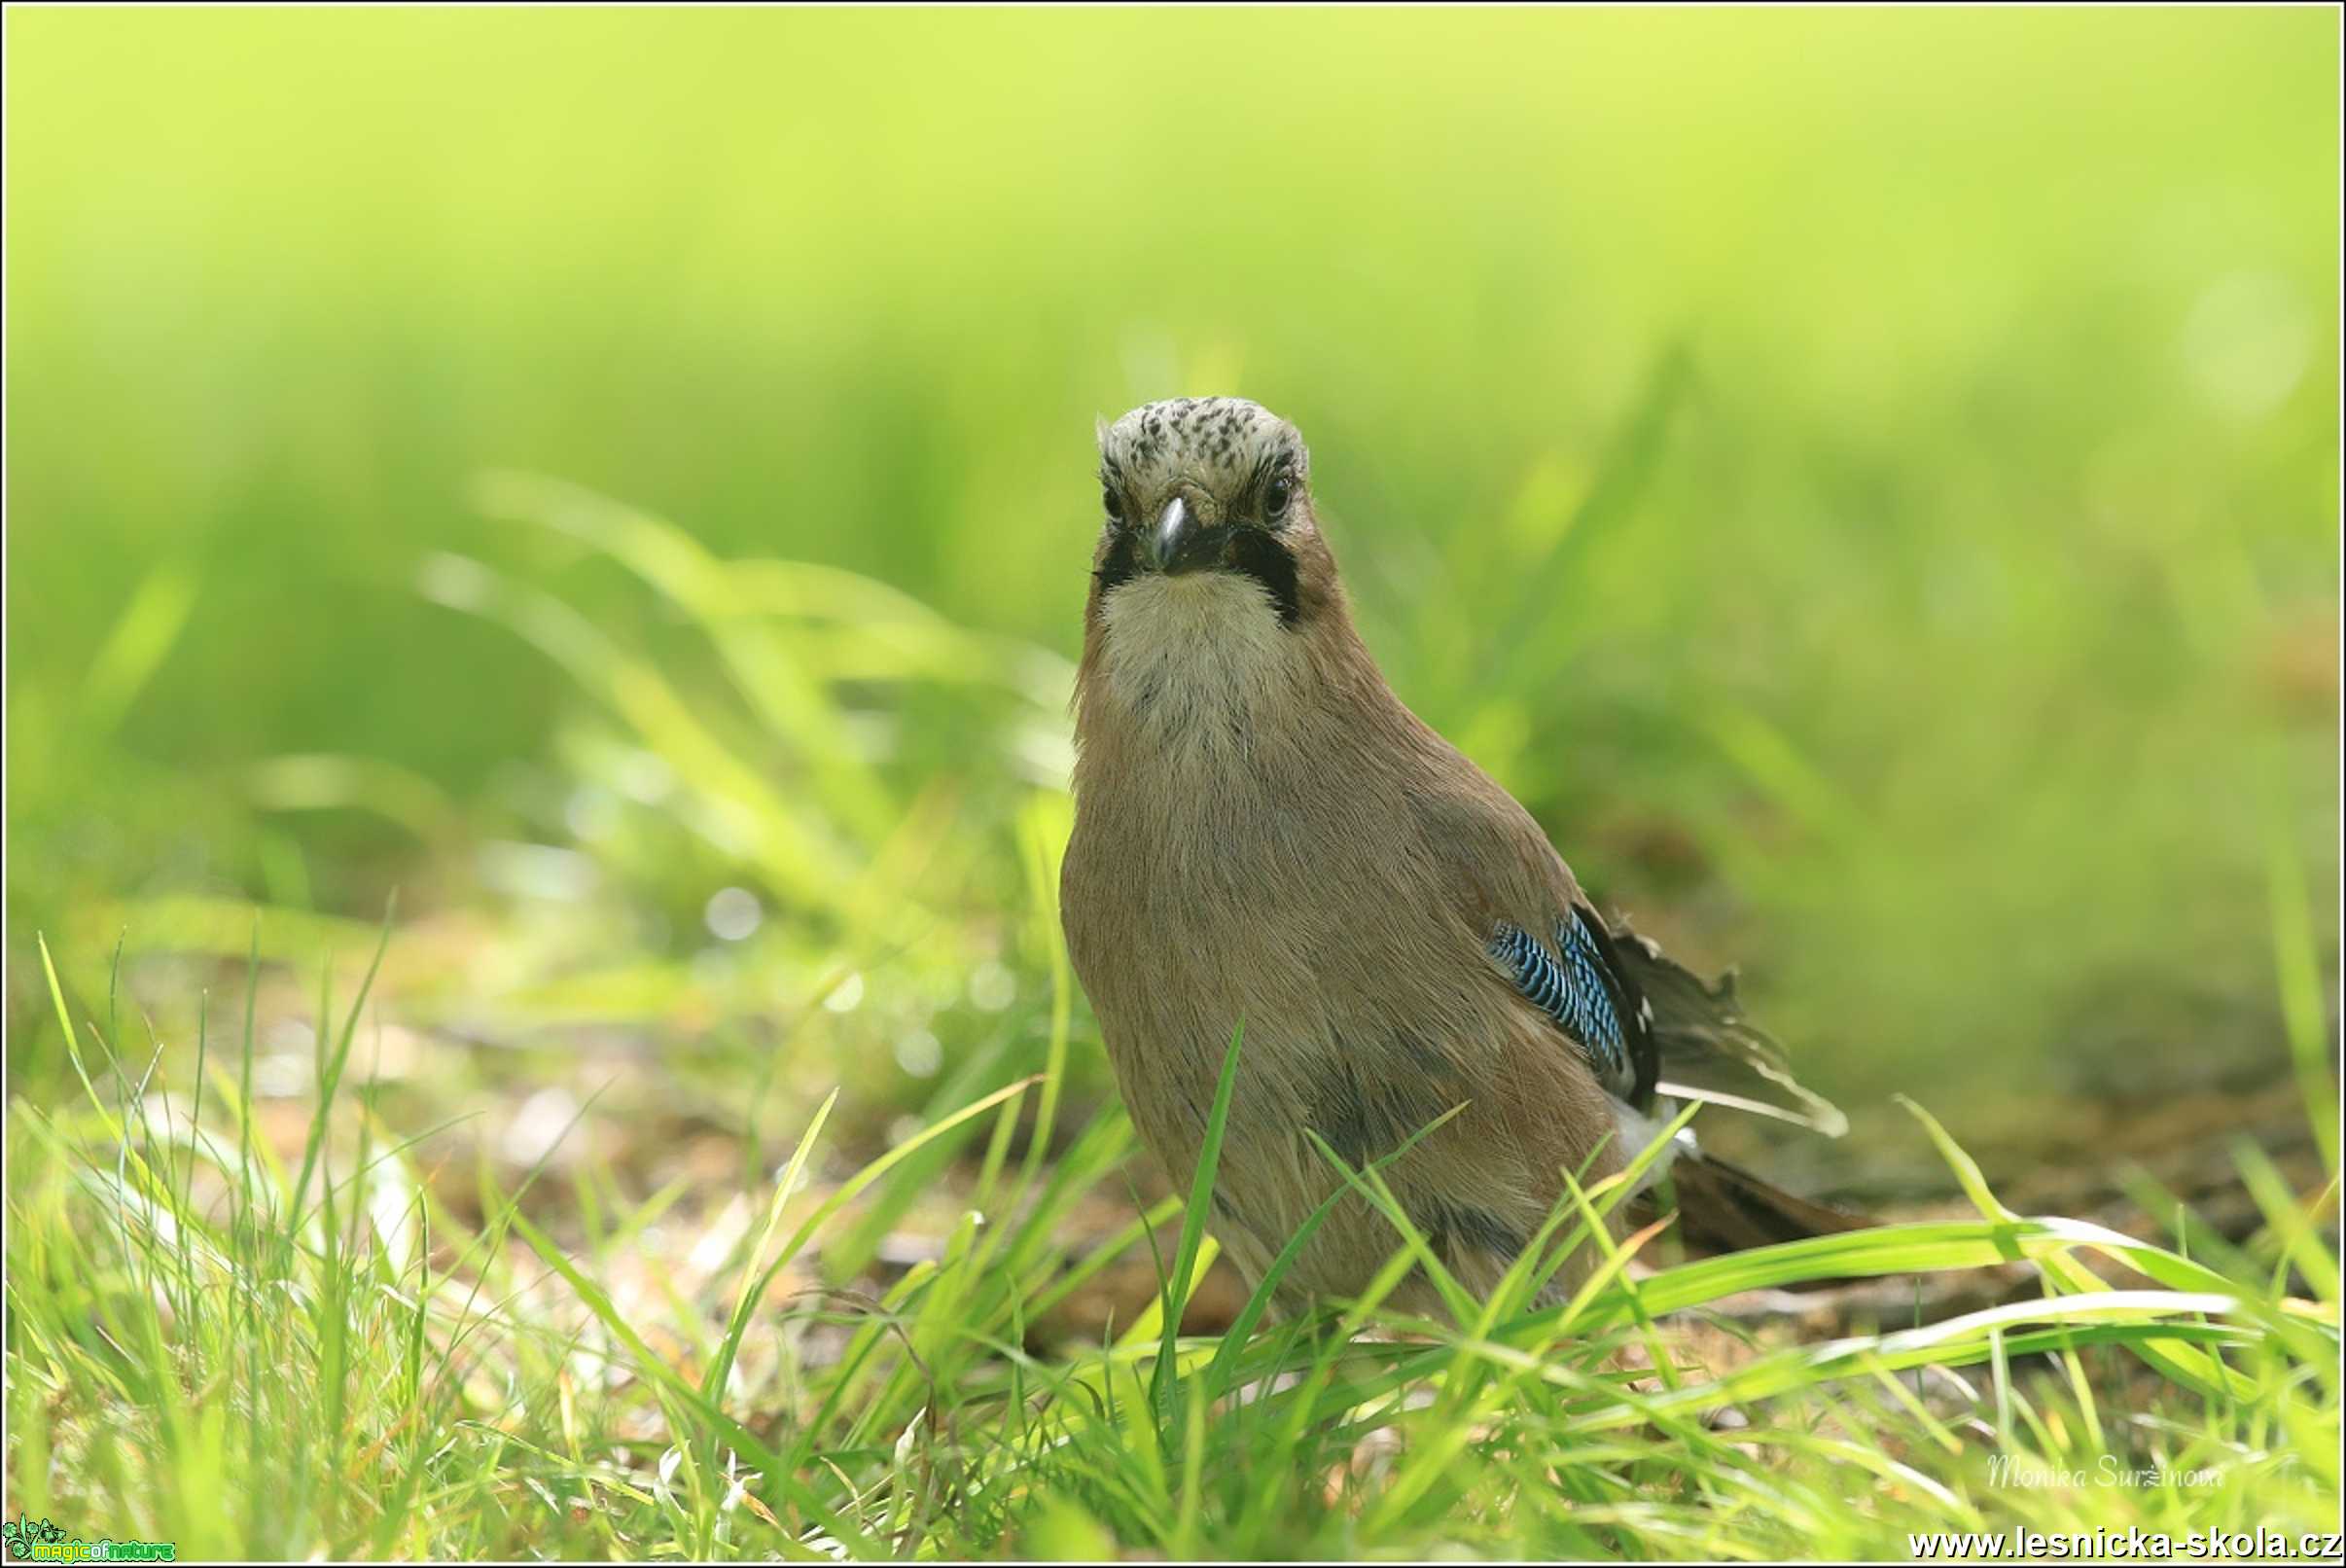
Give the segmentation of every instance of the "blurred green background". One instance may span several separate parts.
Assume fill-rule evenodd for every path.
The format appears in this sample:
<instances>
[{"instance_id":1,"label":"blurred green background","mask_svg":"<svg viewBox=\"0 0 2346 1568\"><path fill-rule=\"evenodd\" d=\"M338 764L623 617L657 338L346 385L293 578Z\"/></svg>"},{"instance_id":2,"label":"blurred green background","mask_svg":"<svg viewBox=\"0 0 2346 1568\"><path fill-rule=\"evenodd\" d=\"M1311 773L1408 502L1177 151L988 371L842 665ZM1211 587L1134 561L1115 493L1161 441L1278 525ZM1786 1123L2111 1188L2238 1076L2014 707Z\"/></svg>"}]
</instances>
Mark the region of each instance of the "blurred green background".
<instances>
[{"instance_id":1,"label":"blurred green background","mask_svg":"<svg viewBox=\"0 0 2346 1568\"><path fill-rule=\"evenodd\" d=\"M746 1060L853 1083L850 1104L913 1109L1039 1051L1053 938L1038 894L1063 825L1064 696L1094 527L1091 421L1160 395L1240 392L1297 420L1369 641L1404 696L1527 801L1595 889L1707 964L1740 959L1764 1015L1832 1093L2049 1096L2286 1077L2283 1008L2333 1027L2336 963L2338 19L2331 12L10 12L7 18L9 1037L18 1084L54 1082L30 943L47 930L76 989L95 993L120 935L133 999L167 1032L263 922L268 956L361 955L395 885L400 1013L444 1042L647 1047L703 1066L705 1117L737 1116ZM2320 977L2278 983L2274 938L2310 920Z\"/></svg>"}]
</instances>

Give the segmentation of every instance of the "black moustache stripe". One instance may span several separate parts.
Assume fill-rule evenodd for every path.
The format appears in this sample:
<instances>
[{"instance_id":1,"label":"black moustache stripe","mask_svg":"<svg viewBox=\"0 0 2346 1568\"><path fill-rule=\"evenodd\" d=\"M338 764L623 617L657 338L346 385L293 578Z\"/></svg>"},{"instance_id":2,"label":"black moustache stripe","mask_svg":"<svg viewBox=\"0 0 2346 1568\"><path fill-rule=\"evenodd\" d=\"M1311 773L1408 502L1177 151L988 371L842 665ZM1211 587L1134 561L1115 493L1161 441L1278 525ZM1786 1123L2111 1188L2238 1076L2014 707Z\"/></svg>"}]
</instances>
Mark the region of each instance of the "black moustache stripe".
<instances>
[{"instance_id":1,"label":"black moustache stripe","mask_svg":"<svg viewBox=\"0 0 2346 1568\"><path fill-rule=\"evenodd\" d=\"M1256 580L1270 596L1283 626L1293 629L1300 619L1297 564L1292 552L1274 536L1260 528L1238 528L1226 556L1230 567Z\"/></svg>"},{"instance_id":2,"label":"black moustache stripe","mask_svg":"<svg viewBox=\"0 0 2346 1568\"><path fill-rule=\"evenodd\" d=\"M1141 564L1138 535L1127 528L1119 532L1095 574L1103 600L1140 572Z\"/></svg>"},{"instance_id":3,"label":"black moustache stripe","mask_svg":"<svg viewBox=\"0 0 2346 1568\"><path fill-rule=\"evenodd\" d=\"M1293 628L1300 622L1298 568L1293 552L1271 533L1256 527L1231 527L1221 553L1223 568L1247 576L1264 588L1284 627ZM1127 530L1118 533L1095 574L1103 599L1145 570L1137 532Z\"/></svg>"}]
</instances>

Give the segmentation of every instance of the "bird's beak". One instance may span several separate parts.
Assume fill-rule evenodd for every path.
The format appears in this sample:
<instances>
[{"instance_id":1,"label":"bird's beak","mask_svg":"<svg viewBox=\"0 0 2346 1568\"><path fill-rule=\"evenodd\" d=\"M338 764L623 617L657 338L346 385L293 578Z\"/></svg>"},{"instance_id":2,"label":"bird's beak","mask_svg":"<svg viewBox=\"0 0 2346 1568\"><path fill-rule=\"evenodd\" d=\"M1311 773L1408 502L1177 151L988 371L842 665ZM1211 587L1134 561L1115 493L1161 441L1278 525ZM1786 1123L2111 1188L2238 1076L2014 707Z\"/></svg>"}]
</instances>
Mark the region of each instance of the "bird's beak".
<instances>
[{"instance_id":1,"label":"bird's beak","mask_svg":"<svg viewBox=\"0 0 2346 1568\"><path fill-rule=\"evenodd\" d=\"M1167 502L1144 539L1144 550L1152 567L1170 576L1208 565L1213 552L1212 530L1200 526L1184 499L1177 496Z\"/></svg>"}]
</instances>

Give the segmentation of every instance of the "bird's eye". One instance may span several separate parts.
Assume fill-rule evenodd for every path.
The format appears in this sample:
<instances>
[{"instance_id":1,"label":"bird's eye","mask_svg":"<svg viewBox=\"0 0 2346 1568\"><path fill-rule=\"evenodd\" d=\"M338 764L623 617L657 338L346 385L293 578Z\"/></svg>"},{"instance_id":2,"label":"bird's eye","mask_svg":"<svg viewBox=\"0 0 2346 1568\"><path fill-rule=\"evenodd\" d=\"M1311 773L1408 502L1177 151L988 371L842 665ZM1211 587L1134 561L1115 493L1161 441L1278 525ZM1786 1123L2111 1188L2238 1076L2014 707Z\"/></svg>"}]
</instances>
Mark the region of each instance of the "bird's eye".
<instances>
[{"instance_id":1,"label":"bird's eye","mask_svg":"<svg viewBox=\"0 0 2346 1568\"><path fill-rule=\"evenodd\" d=\"M1109 519L1122 521L1123 510L1121 498L1113 487L1104 487L1102 493L1102 504Z\"/></svg>"},{"instance_id":2,"label":"bird's eye","mask_svg":"<svg viewBox=\"0 0 2346 1568\"><path fill-rule=\"evenodd\" d=\"M1271 480L1265 487L1263 495L1263 510L1267 518L1275 520L1285 513L1292 499L1293 488L1290 481L1284 477L1276 477Z\"/></svg>"}]
</instances>

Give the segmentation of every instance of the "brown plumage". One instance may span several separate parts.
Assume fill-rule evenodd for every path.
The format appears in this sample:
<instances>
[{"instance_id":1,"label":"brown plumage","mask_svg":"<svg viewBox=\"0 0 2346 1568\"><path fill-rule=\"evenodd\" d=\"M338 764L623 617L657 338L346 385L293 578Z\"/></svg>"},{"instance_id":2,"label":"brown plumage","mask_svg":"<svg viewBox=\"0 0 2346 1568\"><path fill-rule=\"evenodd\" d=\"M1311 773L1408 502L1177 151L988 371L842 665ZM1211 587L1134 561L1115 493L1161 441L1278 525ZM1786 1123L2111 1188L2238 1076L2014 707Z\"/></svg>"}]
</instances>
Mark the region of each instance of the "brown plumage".
<instances>
[{"instance_id":1,"label":"brown plumage","mask_svg":"<svg viewBox=\"0 0 2346 1568\"><path fill-rule=\"evenodd\" d=\"M1385 1172L1398 1196L1463 1284L1487 1290L1543 1224L1562 1193L1562 1168L1593 1181L1617 1171L1670 1110L1652 1101L1653 1028L1621 960L1608 957L1606 982L1643 1067L1638 1108L1618 1105L1587 1052L1520 987L1490 947L1497 931L1549 932L1587 905L1572 873L1520 804L1398 700L1359 638L1306 489L1308 457L1294 428L1251 403L1218 398L1149 405L1100 432L1106 523L1096 553L1077 692L1076 826L1064 867L1063 910L1069 944L1138 1131L1179 1184L1193 1174L1224 1051L1242 1017L1244 1042L1216 1186L1216 1233L1252 1280L1339 1180L1303 1132L1311 1127L1357 1168L1456 1106L1464 1109ZM1290 1275L1290 1297L1356 1295L1393 1252L1400 1238L1365 1202L1345 1200ZM1401 1304L1431 1309L1431 1288L1414 1276L1399 1292Z\"/></svg>"}]
</instances>

